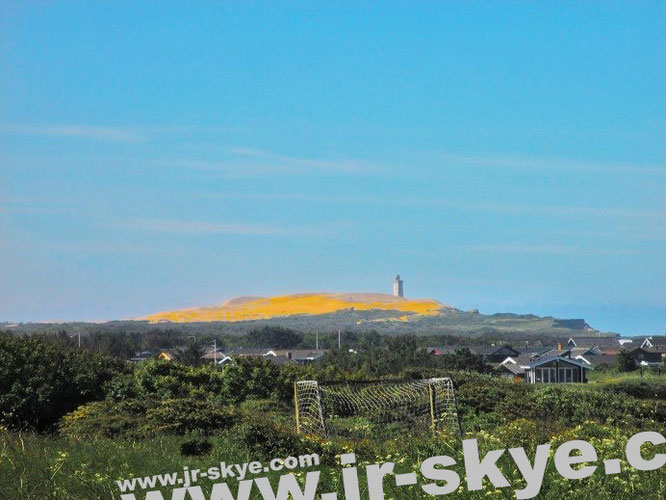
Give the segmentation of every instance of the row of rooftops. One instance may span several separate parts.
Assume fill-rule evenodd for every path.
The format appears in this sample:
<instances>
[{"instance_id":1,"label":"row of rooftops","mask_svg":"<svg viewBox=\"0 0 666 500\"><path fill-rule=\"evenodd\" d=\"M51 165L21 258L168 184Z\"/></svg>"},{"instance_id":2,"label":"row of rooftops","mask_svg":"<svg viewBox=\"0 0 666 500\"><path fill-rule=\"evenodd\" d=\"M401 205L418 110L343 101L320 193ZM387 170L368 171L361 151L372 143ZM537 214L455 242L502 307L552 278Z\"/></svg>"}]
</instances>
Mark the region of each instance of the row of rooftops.
<instances>
[{"instance_id":1,"label":"row of rooftops","mask_svg":"<svg viewBox=\"0 0 666 500\"><path fill-rule=\"evenodd\" d=\"M297 363L303 364L315 361L325 354L325 350L309 349L279 349L267 347L263 348L232 348L226 349L218 348L216 349L210 348L202 355L201 359L206 361L213 362L217 361L218 364L224 364L230 360L231 356L262 357L278 364ZM163 349L156 351L146 351L137 353L131 360L137 362L144 361L150 359L158 359L171 360L176 358L178 350Z\"/></svg>"},{"instance_id":2,"label":"row of rooftops","mask_svg":"<svg viewBox=\"0 0 666 500\"><path fill-rule=\"evenodd\" d=\"M648 337L644 339L622 339L618 337L571 337L551 345L546 345L541 341L524 344L516 343L512 344L500 343L493 345L454 345L425 348L429 354L438 355L453 353L459 349L469 349L472 353L482 355L488 363L503 363L509 359L520 365L527 365L549 357L565 357L587 365L600 364L615 364L617 353L623 349L632 352L639 349L643 352L652 354L661 353L662 357L666 354L666 337ZM315 361L325 354L326 350L310 349L280 349L268 347L248 348L218 348L216 352L210 347L202 357L203 360L224 363L230 360L232 356L263 357L278 364L293 363L303 364ZM177 350L164 350L139 352L130 360L135 361L142 361L153 358L169 360L176 358Z\"/></svg>"},{"instance_id":3,"label":"row of rooftops","mask_svg":"<svg viewBox=\"0 0 666 500\"><path fill-rule=\"evenodd\" d=\"M511 345L505 344L474 346L456 346L432 347L427 349L428 354L439 355L453 353L459 349L468 349L475 354L482 355L485 361L491 363L498 363L513 371L510 367L523 368L532 367L549 362L555 359L565 359L575 365L580 365L586 368L601 364L614 365L617 361L617 353L621 350L627 350L641 364L657 365L661 364L666 356L666 340L659 338L647 338L643 340L623 339L616 337L573 337L560 342L555 346L544 347L541 343L521 346L517 344Z\"/></svg>"},{"instance_id":4,"label":"row of rooftops","mask_svg":"<svg viewBox=\"0 0 666 500\"><path fill-rule=\"evenodd\" d=\"M264 348L233 348L229 349L218 349L218 351L211 350L202 356L202 359L213 361L217 360L218 363L224 363L231 359L231 356L260 357L265 358L278 364L297 363L304 364L312 362L320 358L325 354L325 350L309 349L286 349Z\"/></svg>"},{"instance_id":5,"label":"row of rooftops","mask_svg":"<svg viewBox=\"0 0 666 500\"><path fill-rule=\"evenodd\" d=\"M430 354L442 354L455 352L458 348L467 349L476 354L491 356L504 350L511 350L515 355L524 354L542 354L551 350L567 351L574 350L578 355L584 351L599 355L604 353L615 354L623 349L629 351L640 348L648 352L666 352L666 337L648 337L642 340L630 339L625 339L617 337L572 337L548 345L541 341L523 344L519 342L513 343L499 343L491 345L451 345L440 347L428 347Z\"/></svg>"}]
</instances>

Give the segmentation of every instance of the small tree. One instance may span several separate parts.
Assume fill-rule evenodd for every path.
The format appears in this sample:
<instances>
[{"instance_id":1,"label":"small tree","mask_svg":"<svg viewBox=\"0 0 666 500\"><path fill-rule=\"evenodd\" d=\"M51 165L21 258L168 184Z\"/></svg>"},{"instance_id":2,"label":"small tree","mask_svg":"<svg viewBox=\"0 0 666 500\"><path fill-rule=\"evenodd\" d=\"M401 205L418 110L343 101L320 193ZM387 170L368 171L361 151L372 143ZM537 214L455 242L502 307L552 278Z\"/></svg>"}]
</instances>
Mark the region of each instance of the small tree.
<instances>
[{"instance_id":1,"label":"small tree","mask_svg":"<svg viewBox=\"0 0 666 500\"><path fill-rule=\"evenodd\" d=\"M303 338L302 334L284 327L276 326L265 326L262 328L253 330L247 333L245 337L245 341L248 347L270 347L280 349L290 349L296 347L302 342Z\"/></svg>"},{"instance_id":2,"label":"small tree","mask_svg":"<svg viewBox=\"0 0 666 500\"><path fill-rule=\"evenodd\" d=\"M176 359L179 363L191 366L198 366L202 363L202 359L201 359L204 354L204 352L198 342L191 342L186 349L178 352Z\"/></svg>"},{"instance_id":3,"label":"small tree","mask_svg":"<svg viewBox=\"0 0 666 500\"><path fill-rule=\"evenodd\" d=\"M482 355L472 353L468 348L459 348L453 353L448 353L441 356L444 366L449 369L471 371L475 371L481 373L488 373L492 370L490 366L485 363Z\"/></svg>"},{"instance_id":4,"label":"small tree","mask_svg":"<svg viewBox=\"0 0 666 500\"><path fill-rule=\"evenodd\" d=\"M623 372L630 372L636 370L637 368L635 361L626 350L621 350L617 355L617 359L618 371Z\"/></svg>"}]
</instances>

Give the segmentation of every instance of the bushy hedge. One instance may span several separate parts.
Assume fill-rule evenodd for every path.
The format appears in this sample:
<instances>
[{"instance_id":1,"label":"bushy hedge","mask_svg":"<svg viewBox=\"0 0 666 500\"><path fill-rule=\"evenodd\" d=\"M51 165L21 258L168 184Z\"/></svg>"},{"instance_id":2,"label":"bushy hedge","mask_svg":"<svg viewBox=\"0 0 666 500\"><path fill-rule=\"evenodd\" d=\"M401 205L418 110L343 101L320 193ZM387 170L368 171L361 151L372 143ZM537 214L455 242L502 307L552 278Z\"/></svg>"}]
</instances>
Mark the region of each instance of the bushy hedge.
<instances>
[{"instance_id":1,"label":"bushy hedge","mask_svg":"<svg viewBox=\"0 0 666 500\"><path fill-rule=\"evenodd\" d=\"M209 434L228 429L236 423L239 417L237 410L230 406L226 406L214 401L209 402L190 398L180 398L158 401L142 400L108 401L94 402L83 405L63 418L60 428L61 433L77 438L96 436L137 438L152 437L162 434L184 435L188 433Z\"/></svg>"},{"instance_id":2,"label":"bushy hedge","mask_svg":"<svg viewBox=\"0 0 666 500\"><path fill-rule=\"evenodd\" d=\"M64 415L84 403L103 398L102 384L127 370L126 363L110 357L94 354L89 351L73 348L65 342L49 341L36 337L21 337L0 333L0 424L12 428L27 428L42 431L48 430Z\"/></svg>"},{"instance_id":3,"label":"bushy hedge","mask_svg":"<svg viewBox=\"0 0 666 500\"><path fill-rule=\"evenodd\" d=\"M580 385L547 385L536 387L532 386L521 398L503 400L497 404L497 413L509 420L520 417L571 426L580 424L588 420L621 424L639 425L641 420L654 420L663 422L666 418L666 407L663 402L651 402L640 400L624 394L613 394L595 387Z\"/></svg>"},{"instance_id":4,"label":"bushy hedge","mask_svg":"<svg viewBox=\"0 0 666 500\"><path fill-rule=\"evenodd\" d=\"M666 381L658 380L648 380L625 381L603 385L603 388L608 391L615 394L625 394L642 399L649 399L666 400Z\"/></svg>"},{"instance_id":5,"label":"bushy hedge","mask_svg":"<svg viewBox=\"0 0 666 500\"><path fill-rule=\"evenodd\" d=\"M226 403L239 403L249 398L256 399L275 398L282 401L291 401L293 397L293 385L295 381L307 378L317 378L321 372L311 367L296 365L278 366L266 359L239 357L232 362L220 367L209 365L194 367L172 362L150 361L139 364L131 374L117 377L104 386L109 398L118 401L130 398L172 399L185 397L196 399L218 399Z\"/></svg>"},{"instance_id":6,"label":"bushy hedge","mask_svg":"<svg viewBox=\"0 0 666 500\"><path fill-rule=\"evenodd\" d=\"M451 374L454 381L460 414L468 429L487 429L520 418L532 419L557 428L580 424L587 420L637 425L644 421L666 422L666 402L662 397L657 400L640 399L630 395L629 383L625 388L605 390L601 386L582 384L562 384L558 385L542 384L531 385L507 379L467 372L459 372ZM642 388L635 391L660 391L656 386L648 389Z\"/></svg>"}]
</instances>

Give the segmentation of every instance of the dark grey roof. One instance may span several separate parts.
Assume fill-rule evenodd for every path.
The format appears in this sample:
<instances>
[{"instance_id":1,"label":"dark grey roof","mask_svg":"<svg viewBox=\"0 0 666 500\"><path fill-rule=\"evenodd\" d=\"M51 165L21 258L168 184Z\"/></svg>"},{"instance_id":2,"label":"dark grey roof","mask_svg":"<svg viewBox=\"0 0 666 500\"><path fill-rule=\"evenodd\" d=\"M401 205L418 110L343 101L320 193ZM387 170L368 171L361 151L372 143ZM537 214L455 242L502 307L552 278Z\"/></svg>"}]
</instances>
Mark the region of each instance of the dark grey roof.
<instances>
[{"instance_id":1,"label":"dark grey roof","mask_svg":"<svg viewBox=\"0 0 666 500\"><path fill-rule=\"evenodd\" d=\"M211 351L207 352L201 357L202 359L213 360L217 359L218 361L223 359L227 357L225 353L218 349L217 352Z\"/></svg>"},{"instance_id":2,"label":"dark grey roof","mask_svg":"<svg viewBox=\"0 0 666 500\"><path fill-rule=\"evenodd\" d=\"M504 364L500 364L498 368L503 368L517 375L521 375L525 373L524 367L523 369L521 365L522 364L506 363Z\"/></svg>"},{"instance_id":3,"label":"dark grey roof","mask_svg":"<svg viewBox=\"0 0 666 500\"><path fill-rule=\"evenodd\" d=\"M511 356L509 357L519 365L525 366L532 362L533 361L538 358L538 357L528 353L526 354L521 354L517 356ZM512 364L509 362L505 363L503 364Z\"/></svg>"},{"instance_id":4,"label":"dark grey roof","mask_svg":"<svg viewBox=\"0 0 666 500\"><path fill-rule=\"evenodd\" d=\"M651 344L656 345L666 345L666 336L652 335L654 336L642 337L637 339L634 343L639 345L646 341L646 340L650 342Z\"/></svg>"},{"instance_id":5,"label":"dark grey roof","mask_svg":"<svg viewBox=\"0 0 666 500\"><path fill-rule=\"evenodd\" d=\"M470 351L471 351L477 354L487 355L491 355L496 353L504 349L507 349L515 352L519 352L518 350L507 344L499 344L497 345L490 345L470 346Z\"/></svg>"},{"instance_id":6,"label":"dark grey roof","mask_svg":"<svg viewBox=\"0 0 666 500\"><path fill-rule=\"evenodd\" d=\"M273 352L278 356L287 356L288 358L290 354L292 359L317 359L324 355L326 351L313 349L308 350L302 349L274 349Z\"/></svg>"},{"instance_id":7,"label":"dark grey roof","mask_svg":"<svg viewBox=\"0 0 666 500\"><path fill-rule=\"evenodd\" d=\"M228 351L224 353L228 355L249 356L264 356L270 352L274 352L274 349L269 347L262 347L260 348L235 348L227 350Z\"/></svg>"},{"instance_id":8,"label":"dark grey roof","mask_svg":"<svg viewBox=\"0 0 666 500\"><path fill-rule=\"evenodd\" d=\"M554 348L551 347L540 347L542 348L533 349L529 351L525 351L524 354L528 354L533 357L537 357L542 356L549 352Z\"/></svg>"},{"instance_id":9,"label":"dark grey roof","mask_svg":"<svg viewBox=\"0 0 666 500\"><path fill-rule=\"evenodd\" d=\"M648 353L659 353L663 354L664 352L656 346L652 346L654 347L637 347L629 349L628 348L628 352L633 352L639 350L641 350Z\"/></svg>"},{"instance_id":10,"label":"dark grey roof","mask_svg":"<svg viewBox=\"0 0 666 500\"><path fill-rule=\"evenodd\" d=\"M549 350L541 353L540 352L540 356L564 356L569 354L575 348L561 349L553 348Z\"/></svg>"},{"instance_id":11,"label":"dark grey roof","mask_svg":"<svg viewBox=\"0 0 666 500\"><path fill-rule=\"evenodd\" d=\"M598 365L602 364L613 365L617 364L617 356L609 354L600 354L598 355L592 355L582 356L587 360L594 365Z\"/></svg>"},{"instance_id":12,"label":"dark grey roof","mask_svg":"<svg viewBox=\"0 0 666 500\"><path fill-rule=\"evenodd\" d=\"M574 359L580 356L586 357L588 355L594 355L593 350L596 348L578 347L567 347L569 348L559 349L555 348L540 354L543 356L552 356L569 357Z\"/></svg>"},{"instance_id":13,"label":"dark grey roof","mask_svg":"<svg viewBox=\"0 0 666 500\"><path fill-rule=\"evenodd\" d=\"M593 369L584 363L584 362L555 355L547 356L541 357L530 362L528 366L531 368L534 368L551 362L557 360L564 363L571 364L582 367L586 369Z\"/></svg>"}]
</instances>

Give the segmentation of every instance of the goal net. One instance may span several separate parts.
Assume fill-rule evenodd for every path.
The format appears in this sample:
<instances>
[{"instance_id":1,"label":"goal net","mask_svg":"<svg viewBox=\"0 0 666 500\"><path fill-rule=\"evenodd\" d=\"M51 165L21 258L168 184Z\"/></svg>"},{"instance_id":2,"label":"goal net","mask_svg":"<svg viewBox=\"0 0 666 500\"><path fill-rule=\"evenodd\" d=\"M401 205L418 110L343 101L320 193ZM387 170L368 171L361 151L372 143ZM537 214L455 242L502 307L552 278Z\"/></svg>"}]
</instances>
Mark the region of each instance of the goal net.
<instances>
[{"instance_id":1,"label":"goal net","mask_svg":"<svg viewBox=\"0 0 666 500\"><path fill-rule=\"evenodd\" d=\"M413 381L389 381L319 382L312 380L295 382L295 405L297 432L306 434L342 435L352 437L382 437L392 433L420 430L447 430L458 434L460 430L453 384L450 378L433 378Z\"/></svg>"}]
</instances>

